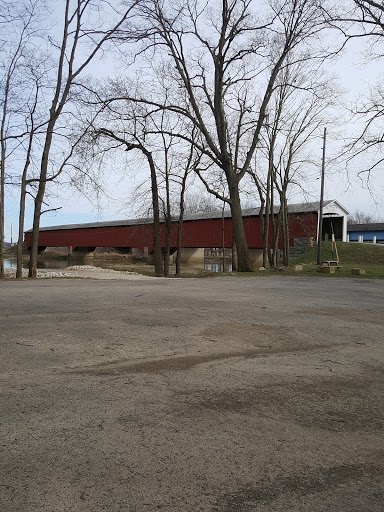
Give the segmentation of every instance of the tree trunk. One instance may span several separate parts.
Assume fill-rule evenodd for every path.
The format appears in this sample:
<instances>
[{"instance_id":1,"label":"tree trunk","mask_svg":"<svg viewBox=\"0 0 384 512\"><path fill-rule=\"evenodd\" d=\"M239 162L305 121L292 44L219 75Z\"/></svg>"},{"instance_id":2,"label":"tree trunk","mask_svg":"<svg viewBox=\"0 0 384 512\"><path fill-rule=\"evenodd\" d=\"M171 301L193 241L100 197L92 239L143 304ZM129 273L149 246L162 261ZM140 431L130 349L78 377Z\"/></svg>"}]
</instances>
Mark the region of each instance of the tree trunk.
<instances>
[{"instance_id":1,"label":"tree trunk","mask_svg":"<svg viewBox=\"0 0 384 512\"><path fill-rule=\"evenodd\" d=\"M165 232L166 238L165 243L164 266L164 277L169 277L169 264L170 256L171 234L172 227L171 218L170 193L169 186L169 180L168 169L166 169L166 203L165 226Z\"/></svg>"},{"instance_id":2,"label":"tree trunk","mask_svg":"<svg viewBox=\"0 0 384 512\"><path fill-rule=\"evenodd\" d=\"M169 277L169 270L170 264L169 266L170 254L170 245L171 227L170 222L167 217L165 224L165 232L166 238L165 242L164 259L164 268L163 273L164 277Z\"/></svg>"},{"instance_id":3,"label":"tree trunk","mask_svg":"<svg viewBox=\"0 0 384 512\"><path fill-rule=\"evenodd\" d=\"M264 223L263 246L263 266L265 269L268 265L268 258L269 238L270 216L270 175L268 175L267 180L267 187L265 205Z\"/></svg>"},{"instance_id":4,"label":"tree trunk","mask_svg":"<svg viewBox=\"0 0 384 512\"><path fill-rule=\"evenodd\" d=\"M272 245L273 245L275 234L275 226L274 205L274 191L272 178L271 177L270 198L270 217L272 232ZM270 267L273 268L274 266L273 251L268 242L268 258Z\"/></svg>"},{"instance_id":5,"label":"tree trunk","mask_svg":"<svg viewBox=\"0 0 384 512\"><path fill-rule=\"evenodd\" d=\"M38 191L35 200L34 215L32 235L32 241L30 251L29 273L29 277L35 279L37 276L37 260L38 252L39 232L41 212L45 192L48 166L48 159L52 141L53 134L53 130L56 118L52 116L47 128L47 133L42 157L41 164L39 182Z\"/></svg>"},{"instance_id":6,"label":"tree trunk","mask_svg":"<svg viewBox=\"0 0 384 512\"><path fill-rule=\"evenodd\" d=\"M263 243L263 265L264 267L265 259L265 249L264 251L265 243L264 244L265 236L265 215L264 217L265 211L265 200L262 194L262 190L261 188L255 180L256 185L259 193L260 202L259 217L259 222L260 232Z\"/></svg>"},{"instance_id":7,"label":"tree trunk","mask_svg":"<svg viewBox=\"0 0 384 512\"><path fill-rule=\"evenodd\" d=\"M278 244L280 233L281 215L282 211L280 206L280 209L278 213L274 219L274 223L273 244L273 254L272 252L273 266L274 268L278 268L279 259L278 258Z\"/></svg>"},{"instance_id":8,"label":"tree trunk","mask_svg":"<svg viewBox=\"0 0 384 512\"><path fill-rule=\"evenodd\" d=\"M225 256L225 204L223 201L222 212L222 271L224 274L225 270L225 265L226 261Z\"/></svg>"},{"instance_id":9,"label":"tree trunk","mask_svg":"<svg viewBox=\"0 0 384 512\"><path fill-rule=\"evenodd\" d=\"M183 177L181 190L180 197L180 210L178 222L177 250L176 261L176 277L180 277L181 273L181 261L182 239L182 233L184 213L184 198L185 194L186 184L188 173L188 168Z\"/></svg>"},{"instance_id":10,"label":"tree trunk","mask_svg":"<svg viewBox=\"0 0 384 512\"><path fill-rule=\"evenodd\" d=\"M27 174L30 163L31 157L34 134L34 127L33 116L37 102L37 93L34 107L31 113L31 126L30 130L28 147L23 171L22 175L20 196L19 219L18 237L17 248L17 260L16 279L22 279L22 267L23 245L24 226L25 210L26 195L27 181Z\"/></svg>"},{"instance_id":11,"label":"tree trunk","mask_svg":"<svg viewBox=\"0 0 384 512\"><path fill-rule=\"evenodd\" d=\"M238 272L251 272L252 270L250 265L249 260L248 248L243 224L241 208L237 205L231 203L231 208L232 220L234 228L234 240L236 247L236 251L238 258Z\"/></svg>"},{"instance_id":12,"label":"tree trunk","mask_svg":"<svg viewBox=\"0 0 384 512\"><path fill-rule=\"evenodd\" d=\"M6 148L6 144L4 138L5 131L4 128L5 124L6 106L7 94L4 103L3 118L1 124L1 131L0 135L1 139L0 167L0 278L4 278L4 234L5 230L4 225L4 212L5 190L5 166Z\"/></svg>"},{"instance_id":13,"label":"tree trunk","mask_svg":"<svg viewBox=\"0 0 384 512\"><path fill-rule=\"evenodd\" d=\"M238 268L237 253L236 249L236 245L234 241L233 226L232 227L232 272L237 272Z\"/></svg>"},{"instance_id":14,"label":"tree trunk","mask_svg":"<svg viewBox=\"0 0 384 512\"><path fill-rule=\"evenodd\" d=\"M238 186L230 187L231 211L233 227L233 231L238 259L238 272L251 272L252 270L249 260L248 248L245 233L243 222Z\"/></svg>"},{"instance_id":15,"label":"tree trunk","mask_svg":"<svg viewBox=\"0 0 384 512\"><path fill-rule=\"evenodd\" d=\"M17 261L16 278L21 280L22 276L22 268L23 246L24 222L25 209L26 189L26 171L25 174L23 172L21 187L20 199L19 220L18 238L17 247Z\"/></svg>"},{"instance_id":16,"label":"tree trunk","mask_svg":"<svg viewBox=\"0 0 384 512\"><path fill-rule=\"evenodd\" d=\"M2 139L1 144L2 148L1 153L1 161L0 165L1 169L0 176L0 183L1 181L0 188L0 278L4 278L4 204L5 194L4 190L5 186L5 165L4 158L5 150L3 154L3 146L4 142Z\"/></svg>"},{"instance_id":17,"label":"tree trunk","mask_svg":"<svg viewBox=\"0 0 384 512\"><path fill-rule=\"evenodd\" d=\"M160 231L159 201L156 171L152 156L150 152L143 150L143 151L147 157L149 163L151 175L152 203L153 213L153 248L154 256L155 276L160 277L163 275L163 267L161 250Z\"/></svg>"},{"instance_id":18,"label":"tree trunk","mask_svg":"<svg viewBox=\"0 0 384 512\"><path fill-rule=\"evenodd\" d=\"M15 61L18 51L13 57L7 72L3 98L2 99L3 104L2 107L2 114L0 132L1 147L0 148L0 279L4 277L4 250L5 220L4 216L5 210L5 170L6 148L6 143L5 139L6 131L6 127L8 120L8 103L11 79L13 73Z\"/></svg>"},{"instance_id":19,"label":"tree trunk","mask_svg":"<svg viewBox=\"0 0 384 512\"><path fill-rule=\"evenodd\" d=\"M283 230L282 232L283 236L283 262L284 266L289 266L289 228L288 221L287 200L284 193L283 196L283 218L282 216Z\"/></svg>"}]
</instances>

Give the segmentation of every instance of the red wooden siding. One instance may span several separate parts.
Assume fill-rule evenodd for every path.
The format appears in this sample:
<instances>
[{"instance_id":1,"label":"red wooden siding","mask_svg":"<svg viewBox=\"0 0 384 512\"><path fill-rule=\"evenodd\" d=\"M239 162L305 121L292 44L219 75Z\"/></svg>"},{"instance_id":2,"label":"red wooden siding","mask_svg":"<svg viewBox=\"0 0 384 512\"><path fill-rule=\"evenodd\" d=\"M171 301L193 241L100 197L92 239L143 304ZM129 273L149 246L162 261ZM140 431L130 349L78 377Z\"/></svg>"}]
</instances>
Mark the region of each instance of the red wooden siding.
<instances>
[{"instance_id":1,"label":"red wooden siding","mask_svg":"<svg viewBox=\"0 0 384 512\"><path fill-rule=\"evenodd\" d=\"M74 251L76 247L134 247L143 251L146 246L151 253L153 246L152 224L137 224L139 225L65 229L59 229L39 232L39 246L72 247ZM222 219L202 219L198 220L185 221L183 225L182 246L188 248L222 247ZM309 236L316 237L317 229L317 213L302 213L300 214L293 214L289 216L290 246L294 245L292 239ZM262 248L262 242L258 217L245 217L243 221L247 240L249 248ZM231 219L225 219L225 247L232 248L232 224ZM171 246L176 247L178 225L174 222L172 226ZM28 231L25 235L25 242L28 248L30 247L32 234ZM164 224L161 225L162 244L164 247L165 235Z\"/></svg>"}]
</instances>

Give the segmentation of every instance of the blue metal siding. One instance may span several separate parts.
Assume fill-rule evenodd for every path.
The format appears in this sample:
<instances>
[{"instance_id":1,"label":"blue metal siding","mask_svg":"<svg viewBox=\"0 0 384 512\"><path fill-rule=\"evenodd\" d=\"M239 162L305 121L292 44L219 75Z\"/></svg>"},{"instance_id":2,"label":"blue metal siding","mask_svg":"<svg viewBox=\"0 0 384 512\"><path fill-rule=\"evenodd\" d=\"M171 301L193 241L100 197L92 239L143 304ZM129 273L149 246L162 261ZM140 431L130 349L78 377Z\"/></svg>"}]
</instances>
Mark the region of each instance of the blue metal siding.
<instances>
[{"instance_id":1,"label":"blue metal siding","mask_svg":"<svg viewBox=\"0 0 384 512\"><path fill-rule=\"evenodd\" d=\"M349 239L351 241L357 241L359 240L359 236L363 236L364 241L371 240L373 240L373 237L376 236L376 240L379 241L384 241L384 231L356 231L352 232L348 231Z\"/></svg>"}]
</instances>

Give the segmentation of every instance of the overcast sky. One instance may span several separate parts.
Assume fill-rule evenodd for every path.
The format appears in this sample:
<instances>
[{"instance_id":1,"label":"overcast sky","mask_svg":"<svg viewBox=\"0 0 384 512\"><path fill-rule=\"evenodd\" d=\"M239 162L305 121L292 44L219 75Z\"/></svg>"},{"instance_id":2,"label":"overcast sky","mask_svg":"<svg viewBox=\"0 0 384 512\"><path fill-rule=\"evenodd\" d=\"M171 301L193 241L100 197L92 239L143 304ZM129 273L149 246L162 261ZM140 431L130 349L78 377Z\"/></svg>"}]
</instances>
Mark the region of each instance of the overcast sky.
<instances>
[{"instance_id":1,"label":"overcast sky","mask_svg":"<svg viewBox=\"0 0 384 512\"><path fill-rule=\"evenodd\" d=\"M61 208L57 211L44 214L41 219L41 227L47 226L76 223L82 223L135 217L135 205L128 201L137 182L133 183L129 177L123 180L117 179L111 180L108 187L108 197L103 198L98 206L94 202L65 186L55 188L55 197L50 197L50 208ZM347 176L343 165L335 166L331 162L327 165L325 185L325 199L336 199L353 214L356 209L384 218L384 174L383 165L375 171L367 185L365 174L359 178L358 172L369 157L365 154L363 162L356 160L350 168L350 172ZM380 78L380 63L371 61L365 62L364 44L362 40L355 40L347 48L342 57L330 65L330 71L338 75L340 86L346 91L342 101L349 107ZM5 227L5 241L11 241L11 228L13 243L17 240L19 198L15 189L14 195L6 198ZM346 122L339 128L328 127L327 155L329 160L334 153L341 150L342 144L341 136L349 137L360 129L359 125ZM314 156L318 157L320 177L322 148L322 130L319 130L318 144L313 147ZM30 201L26 209L25 230L31 229L33 220L33 205ZM314 200L319 199L320 187L320 180L314 182L309 191L309 199ZM99 64L99 69L94 64L92 72L105 75L106 69L105 64ZM291 202L301 202L304 198L298 194L292 197ZM147 169L143 168L142 178L146 179ZM345 121L349 115L345 110Z\"/></svg>"}]
</instances>

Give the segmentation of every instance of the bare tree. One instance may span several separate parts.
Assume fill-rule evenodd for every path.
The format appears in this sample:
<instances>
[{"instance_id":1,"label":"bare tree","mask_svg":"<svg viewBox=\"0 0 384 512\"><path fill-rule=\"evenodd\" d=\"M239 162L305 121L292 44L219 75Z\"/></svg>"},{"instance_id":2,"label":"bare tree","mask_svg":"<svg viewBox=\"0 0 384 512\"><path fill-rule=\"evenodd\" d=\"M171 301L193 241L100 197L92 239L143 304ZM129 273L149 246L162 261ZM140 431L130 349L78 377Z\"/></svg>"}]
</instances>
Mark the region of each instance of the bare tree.
<instances>
[{"instance_id":1,"label":"bare tree","mask_svg":"<svg viewBox=\"0 0 384 512\"><path fill-rule=\"evenodd\" d=\"M102 114L94 124L93 132L98 141L101 136L113 142L110 148L124 147L127 152L137 148L148 160L151 172L152 188L152 213L154 217L154 234L157 238L154 242L155 261L156 275L168 276L170 255L173 214L178 210L178 237L180 244L184 210L184 196L188 176L199 160L194 144L189 144L172 134L174 123L180 124L175 115L165 110L153 112L145 106L121 97L126 85L120 80L111 80L102 85L84 87L85 94L83 99L85 108L92 108L96 105L101 106ZM137 188L136 199L147 195L147 179ZM160 219L164 224L164 244L160 244ZM129 84L139 92L141 86L140 81ZM123 167L123 174L130 170L128 165ZM156 254L163 254L163 265ZM185 127L184 131L189 133L190 127ZM94 139L89 142L94 148ZM181 265L176 265L179 273ZM135 174L141 174L137 168ZM180 249L177 254L180 258ZM164 90L165 96L168 90Z\"/></svg>"},{"instance_id":2,"label":"bare tree","mask_svg":"<svg viewBox=\"0 0 384 512\"><path fill-rule=\"evenodd\" d=\"M280 134L280 145L276 152L273 176L273 181L278 194L279 204L279 209L277 213L278 222L281 222L283 250L283 264L287 266L289 262L289 240L288 191L293 185L307 193L306 187L307 179L317 167L317 162L312 155L314 143L318 139L321 132L321 127L330 126L334 122L332 111L337 93L337 89L332 81L322 77L316 81L316 73L311 73L311 82L310 87L302 88L297 95L295 89L287 92L287 98L281 98L282 101L287 101L289 105L285 105L287 119L282 124ZM279 232L276 224L274 232L274 265L277 265L277 248Z\"/></svg>"},{"instance_id":3,"label":"bare tree","mask_svg":"<svg viewBox=\"0 0 384 512\"><path fill-rule=\"evenodd\" d=\"M347 160L348 164L361 157L360 165L364 168L358 173L369 179L372 171L382 168L384 160L383 152L384 148L384 133L383 129L384 111L384 89L381 80L363 93L364 101L359 101L357 106L352 111L354 123L362 123L364 126L360 133L350 141L346 147L345 151L349 156ZM343 4L330 20L345 36L344 45L356 38L366 40L366 45L362 47L364 58L382 63L384 56L384 5L382 1L370 0L352 0L348 3Z\"/></svg>"},{"instance_id":4,"label":"bare tree","mask_svg":"<svg viewBox=\"0 0 384 512\"><path fill-rule=\"evenodd\" d=\"M365 125L360 134L347 144L346 149L346 154L349 155L347 161L348 165L359 157L361 157L360 161L361 169L359 173L361 177L365 176L369 180L373 171L383 169L384 157L384 132L383 128L384 114L384 89L380 83L370 88L369 95L364 102L356 107L353 112L353 117L354 121L362 122Z\"/></svg>"},{"instance_id":5,"label":"bare tree","mask_svg":"<svg viewBox=\"0 0 384 512\"><path fill-rule=\"evenodd\" d=\"M318 70L311 62L294 62L289 66L289 59L287 65L279 75L275 91L271 100L259 147L259 168L255 168L255 164L249 168L249 173L258 192L261 206L259 215L261 234L263 241L263 265L278 266L278 244L281 237L283 248L283 265L289 265L289 230L287 196L289 189L294 185L305 191L306 176L310 175L315 165L311 156L313 142L319 135L319 127L326 122L330 123L331 115L329 108L334 102L336 88L331 80L326 77L321 66Z\"/></svg>"},{"instance_id":6,"label":"bare tree","mask_svg":"<svg viewBox=\"0 0 384 512\"><path fill-rule=\"evenodd\" d=\"M185 212L188 211L188 204L186 207L185 194L187 187L187 181L190 175L199 164L201 158L201 154L197 153L193 144L189 144L189 149L184 142L169 134L169 126L171 122L169 115L166 111L162 111L160 125L157 127L159 136L161 140L161 148L159 152L162 157L163 163L161 167L158 166L159 175L163 177L165 188L165 197L163 201L163 215L165 223L164 271L164 276L169 277L169 268L172 228L172 221L174 217L173 207L177 201L178 216L177 221L178 228L177 233L176 258L176 276L179 277L181 272L182 232ZM165 120L165 112L167 115L167 123ZM175 200L171 197L173 191ZM156 121L153 119L154 123L156 127ZM193 128L192 132L196 132Z\"/></svg>"},{"instance_id":7,"label":"bare tree","mask_svg":"<svg viewBox=\"0 0 384 512\"><path fill-rule=\"evenodd\" d=\"M104 136L116 142L119 147L124 147L126 151L138 150L146 157L150 170L151 180L152 202L153 226L153 250L154 256L155 276L159 277L163 275L163 266L161 249L160 230L160 211L158 189L156 167L152 153L138 133L136 129L129 136L131 140L127 140L126 135L128 134L122 135L108 128L98 128L93 132L96 137Z\"/></svg>"},{"instance_id":8,"label":"bare tree","mask_svg":"<svg viewBox=\"0 0 384 512\"><path fill-rule=\"evenodd\" d=\"M11 156L22 144L25 136L23 124L23 120L28 110L24 97L29 95L28 86L28 81L24 75L25 61L28 57L28 46L32 46L36 29L39 0L27 0L21 4L15 2L1 3L0 22L5 30L0 41L0 105L1 109L0 126L0 279L4 276L3 253L4 245L5 182L7 161Z\"/></svg>"},{"instance_id":9,"label":"bare tree","mask_svg":"<svg viewBox=\"0 0 384 512\"><path fill-rule=\"evenodd\" d=\"M165 245L163 253L163 261L164 277L169 277L171 240L172 224L171 199L172 161L172 151L173 147L176 142L173 137L167 134L170 132L170 120L165 111L162 111L158 122L154 115L149 118L154 125L154 129L151 132L159 135L161 142L161 153L163 162L159 169L161 175L163 179L165 187L165 198L161 201L163 206L162 210L165 226Z\"/></svg>"},{"instance_id":10,"label":"bare tree","mask_svg":"<svg viewBox=\"0 0 384 512\"><path fill-rule=\"evenodd\" d=\"M186 214L203 213L220 213L220 208L212 195L203 195L199 192L188 192L185 197L185 206L184 210Z\"/></svg>"},{"instance_id":11,"label":"bare tree","mask_svg":"<svg viewBox=\"0 0 384 512\"><path fill-rule=\"evenodd\" d=\"M132 0L122 13L118 13L107 1L99 0L96 9L95 3L88 0L66 0L64 8L63 23L63 35L60 43L56 45L58 53L54 91L48 116L40 162L39 184L35 199L34 216L29 271L29 277L35 278L37 271L37 263L39 227L47 181L49 177L49 171L50 157L57 121L65 113L64 108L67 104L77 85L81 75L90 63L105 45L109 41L118 35L121 30L125 28L139 0ZM111 18L108 28L105 28L105 20ZM99 19L95 18L91 13L98 13ZM130 34L125 33L128 39Z\"/></svg>"},{"instance_id":12,"label":"bare tree","mask_svg":"<svg viewBox=\"0 0 384 512\"><path fill-rule=\"evenodd\" d=\"M380 39L384 36L384 6L382 2L374 0L352 0L351 10L344 15L339 20L348 22L354 25L359 25L362 30L361 34L346 32L346 34L349 38L362 36L364 37L368 36Z\"/></svg>"},{"instance_id":13,"label":"bare tree","mask_svg":"<svg viewBox=\"0 0 384 512\"><path fill-rule=\"evenodd\" d=\"M257 146L267 107L273 92L276 78L288 55L299 46L308 51L307 42L315 38L323 26L323 20L316 1L308 0L277 0L272 2L265 22L258 22L252 12L252 3L247 0L222 0L220 10L214 10L209 3L202 5L194 0L179 4L165 4L156 0L142 5L143 18L150 33L146 50L164 50L162 71L167 70L169 82L174 84L174 93L165 104L156 100L155 95L148 94L143 97L135 97L127 91L126 97L134 101L145 103L156 109L166 109L191 122L199 132L198 148L210 163L205 169L219 168L224 172L230 196L225 200L230 204L240 271L250 270L246 239L243 224L239 190L239 183L247 171ZM220 193L210 189L219 200L224 200ZM180 134L181 138L191 142L189 135Z\"/></svg>"},{"instance_id":14,"label":"bare tree","mask_svg":"<svg viewBox=\"0 0 384 512\"><path fill-rule=\"evenodd\" d=\"M352 215L350 215L349 219L349 223L363 224L376 223L381 222L384 220L372 214L366 213L360 210L356 209Z\"/></svg>"},{"instance_id":15,"label":"bare tree","mask_svg":"<svg viewBox=\"0 0 384 512\"><path fill-rule=\"evenodd\" d=\"M29 184L33 183L33 179L28 179L28 171L30 167L32 157L34 140L39 126L36 119L36 112L38 104L41 82L40 84L41 76L37 71L36 73L36 62L32 71L34 78L34 85L33 89L34 95L32 96L27 120L26 121L26 133L28 134L26 143L24 164L21 178L20 189L19 223L18 228L17 255L17 261L16 278L21 279L22 275L23 239L24 235L24 224L27 187Z\"/></svg>"},{"instance_id":16,"label":"bare tree","mask_svg":"<svg viewBox=\"0 0 384 512\"><path fill-rule=\"evenodd\" d=\"M210 201L204 206L200 196L191 193L186 195L187 180L190 174L199 166L201 158L201 153L196 153L196 152L193 142L190 146L187 159L183 158L179 161L184 170L182 174L180 186L179 201L178 230L177 234L176 261L175 260L176 269L175 276L180 278L181 272L182 233L184 217L184 213L195 213L198 211L209 211L209 208L213 208L212 202ZM192 140L196 134L196 130L192 128Z\"/></svg>"}]
</instances>

